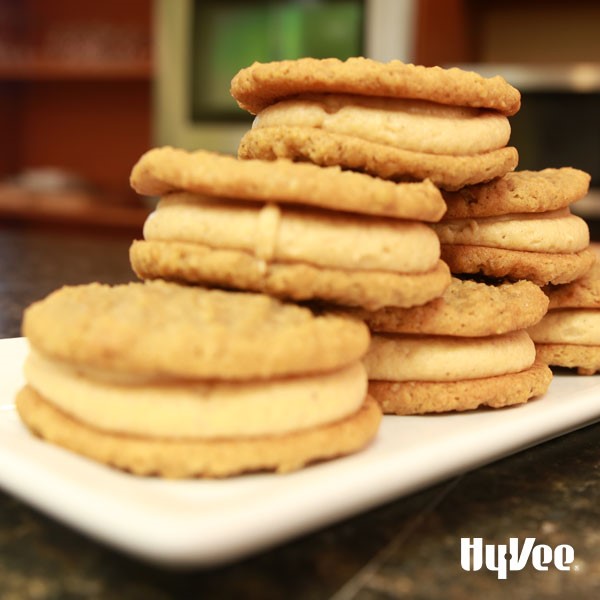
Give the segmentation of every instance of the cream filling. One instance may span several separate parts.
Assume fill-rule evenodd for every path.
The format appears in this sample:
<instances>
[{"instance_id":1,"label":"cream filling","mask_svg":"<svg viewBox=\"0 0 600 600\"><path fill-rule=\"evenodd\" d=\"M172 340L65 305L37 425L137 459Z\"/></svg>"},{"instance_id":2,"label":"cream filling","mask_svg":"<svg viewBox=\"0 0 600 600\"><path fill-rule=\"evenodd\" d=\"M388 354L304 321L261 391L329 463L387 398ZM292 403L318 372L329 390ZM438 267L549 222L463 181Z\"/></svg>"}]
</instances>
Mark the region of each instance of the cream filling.
<instances>
[{"instance_id":1,"label":"cream filling","mask_svg":"<svg viewBox=\"0 0 600 600\"><path fill-rule=\"evenodd\" d=\"M600 309L556 309L548 312L539 323L528 329L533 340L537 343L595 345L600 345Z\"/></svg>"},{"instance_id":2,"label":"cream filling","mask_svg":"<svg viewBox=\"0 0 600 600\"><path fill-rule=\"evenodd\" d=\"M554 253L571 253L581 251L589 245L589 230L585 221L579 217L571 214L568 208L542 213L512 214L486 218L449 220L431 225L439 237L442 244L457 244L474 245L514 250Z\"/></svg>"},{"instance_id":3,"label":"cream filling","mask_svg":"<svg viewBox=\"0 0 600 600\"><path fill-rule=\"evenodd\" d=\"M348 135L365 140L412 151L437 154L468 155L491 151L504 147L508 143L511 131L508 118L495 111L473 108L452 106L417 100L331 94L327 95L309 95L281 101L266 108L256 117L253 127L293 126L317 128L333 133Z\"/></svg>"},{"instance_id":4,"label":"cream filling","mask_svg":"<svg viewBox=\"0 0 600 600\"><path fill-rule=\"evenodd\" d=\"M186 438L218 438L278 435L318 426L341 419L357 411L364 401L367 387L367 379L364 367L358 362L329 374L276 380L258 383L219 383L174 382L125 384L121 381L113 383L107 379L99 380L90 379L75 368L43 357L33 351L26 360L25 375L29 384L47 400L68 414L81 421L99 429L133 435Z\"/></svg>"},{"instance_id":5,"label":"cream filling","mask_svg":"<svg viewBox=\"0 0 600 600\"><path fill-rule=\"evenodd\" d=\"M459 338L439 336L418 336L389 334L372 336L370 348L364 360L368 375L370 380L401 381L459 381L508 374L522 371L532 366L535 360L535 346L526 331L518 331L501 335L482 338Z\"/></svg>"},{"instance_id":6,"label":"cream filling","mask_svg":"<svg viewBox=\"0 0 600 600\"><path fill-rule=\"evenodd\" d=\"M406 273L426 272L434 268L440 258L440 245L436 234L428 225L418 222L370 217L358 217L350 215L306 210L282 209L276 205L244 204L220 201L186 193L177 193L164 197L153 214L147 220L144 227L144 238L151 241L174 241L204 244L213 248L238 250L251 253L266 261L293 262L305 262L316 266L344 269L375 270Z\"/></svg>"}]
</instances>

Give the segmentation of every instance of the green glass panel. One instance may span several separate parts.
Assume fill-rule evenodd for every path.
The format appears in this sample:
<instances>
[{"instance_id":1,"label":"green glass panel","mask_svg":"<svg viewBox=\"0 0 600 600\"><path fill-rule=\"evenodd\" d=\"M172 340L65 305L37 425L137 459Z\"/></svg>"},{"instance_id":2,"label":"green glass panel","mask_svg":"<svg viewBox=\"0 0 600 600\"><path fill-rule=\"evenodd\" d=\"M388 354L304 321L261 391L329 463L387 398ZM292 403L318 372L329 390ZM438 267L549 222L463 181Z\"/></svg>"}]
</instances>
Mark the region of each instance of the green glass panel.
<instances>
[{"instance_id":1,"label":"green glass panel","mask_svg":"<svg viewBox=\"0 0 600 600\"><path fill-rule=\"evenodd\" d=\"M195 4L192 28L191 63L191 115L196 120L231 120L248 118L231 97L229 91L231 79L241 68L251 65L254 61L265 62L309 56L318 58L337 57L342 59L362 54L362 0L294 0L282 1L198 0Z\"/></svg>"}]
</instances>

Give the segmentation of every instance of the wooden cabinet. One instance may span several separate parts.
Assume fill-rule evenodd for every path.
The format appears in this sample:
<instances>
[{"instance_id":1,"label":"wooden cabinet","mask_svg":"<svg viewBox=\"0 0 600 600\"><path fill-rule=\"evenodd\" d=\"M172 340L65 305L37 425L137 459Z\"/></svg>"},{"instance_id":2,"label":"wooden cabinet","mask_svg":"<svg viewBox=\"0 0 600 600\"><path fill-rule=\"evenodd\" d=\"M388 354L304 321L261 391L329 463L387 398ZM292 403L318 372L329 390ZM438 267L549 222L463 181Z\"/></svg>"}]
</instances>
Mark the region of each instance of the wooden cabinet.
<instances>
[{"instance_id":1,"label":"wooden cabinet","mask_svg":"<svg viewBox=\"0 0 600 600\"><path fill-rule=\"evenodd\" d=\"M518 64L570 64L578 62L600 63L600 37L597 32L600 21L600 4L595 0L572 0L566 4L563 0L474 0L416 0L415 62L429 66L462 63Z\"/></svg>"},{"instance_id":2,"label":"wooden cabinet","mask_svg":"<svg viewBox=\"0 0 600 600\"><path fill-rule=\"evenodd\" d=\"M153 74L151 51L151 0L104 0L100 2L83 2L74 0L0 0L0 182L0 216L36 216L36 209L45 214L54 209L56 219L63 220L73 213L75 219L118 224L140 223L146 211L129 187L128 178L132 165L151 144L151 99ZM77 176L77 185L68 180L61 200L61 190L56 188L45 193L42 185L29 185L48 168ZM18 177L33 171L33 178Z\"/></svg>"}]
</instances>

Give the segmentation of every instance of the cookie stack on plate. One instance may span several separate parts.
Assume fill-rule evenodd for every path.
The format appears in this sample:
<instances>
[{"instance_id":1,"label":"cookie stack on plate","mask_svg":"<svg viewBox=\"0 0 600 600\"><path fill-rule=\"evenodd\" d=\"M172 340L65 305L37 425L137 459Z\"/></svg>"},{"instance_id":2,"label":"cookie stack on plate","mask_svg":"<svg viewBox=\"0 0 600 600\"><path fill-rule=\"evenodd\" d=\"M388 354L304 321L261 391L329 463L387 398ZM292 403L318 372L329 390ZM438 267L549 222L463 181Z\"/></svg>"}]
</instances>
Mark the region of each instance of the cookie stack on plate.
<instances>
[{"instance_id":1,"label":"cookie stack on plate","mask_svg":"<svg viewBox=\"0 0 600 600\"><path fill-rule=\"evenodd\" d=\"M546 391L552 372L535 359L535 347L526 330L534 331L549 305L539 285L564 283L583 275L592 263L584 224L568 213L568 205L584 194L590 181L575 168L516 174L517 149L509 147L509 117L520 108L520 94L500 77L486 79L474 73L355 58L347 61L304 59L248 67L233 78L232 93L242 107L259 116L240 144L239 158L166 147L149 150L132 169L131 184L140 194L162 197L130 250L132 268L146 282L111 288L97 284L63 289L27 310L23 327L32 349L17 407L25 423L42 437L100 461L136 473L170 477L225 476L256 470L288 471L317 460L360 450L376 435L381 413L416 414L519 404ZM455 273L493 277L494 283L453 279L441 249ZM281 300L319 302L317 312Z\"/></svg>"}]
</instances>

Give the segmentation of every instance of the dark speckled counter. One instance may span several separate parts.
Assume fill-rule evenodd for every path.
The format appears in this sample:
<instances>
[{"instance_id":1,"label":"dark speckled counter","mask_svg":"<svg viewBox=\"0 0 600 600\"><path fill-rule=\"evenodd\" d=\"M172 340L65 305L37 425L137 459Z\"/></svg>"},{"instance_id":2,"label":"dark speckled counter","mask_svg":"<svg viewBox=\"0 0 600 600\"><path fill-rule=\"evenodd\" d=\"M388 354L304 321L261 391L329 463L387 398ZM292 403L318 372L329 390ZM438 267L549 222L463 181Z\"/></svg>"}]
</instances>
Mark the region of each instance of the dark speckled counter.
<instances>
[{"instance_id":1,"label":"dark speckled counter","mask_svg":"<svg viewBox=\"0 0 600 600\"><path fill-rule=\"evenodd\" d=\"M5 493L0 492L0 596L1 600L96 598L154 600L173 598L340 599L441 598L461 600L467 598L565 599L600 598L600 424L595 424L440 484L233 565L206 571L173 572L142 564L105 547L52 520ZM134 232L107 232L0 225L0 336L18 336L23 307L61 285L96 281L117 283L135 279L128 265L127 251ZM570 544L576 552L572 570L539 572L529 566L501 581L490 571L465 572L460 565L460 537L481 537L489 544L506 543L510 537L532 537L547 545Z\"/></svg>"}]
</instances>

